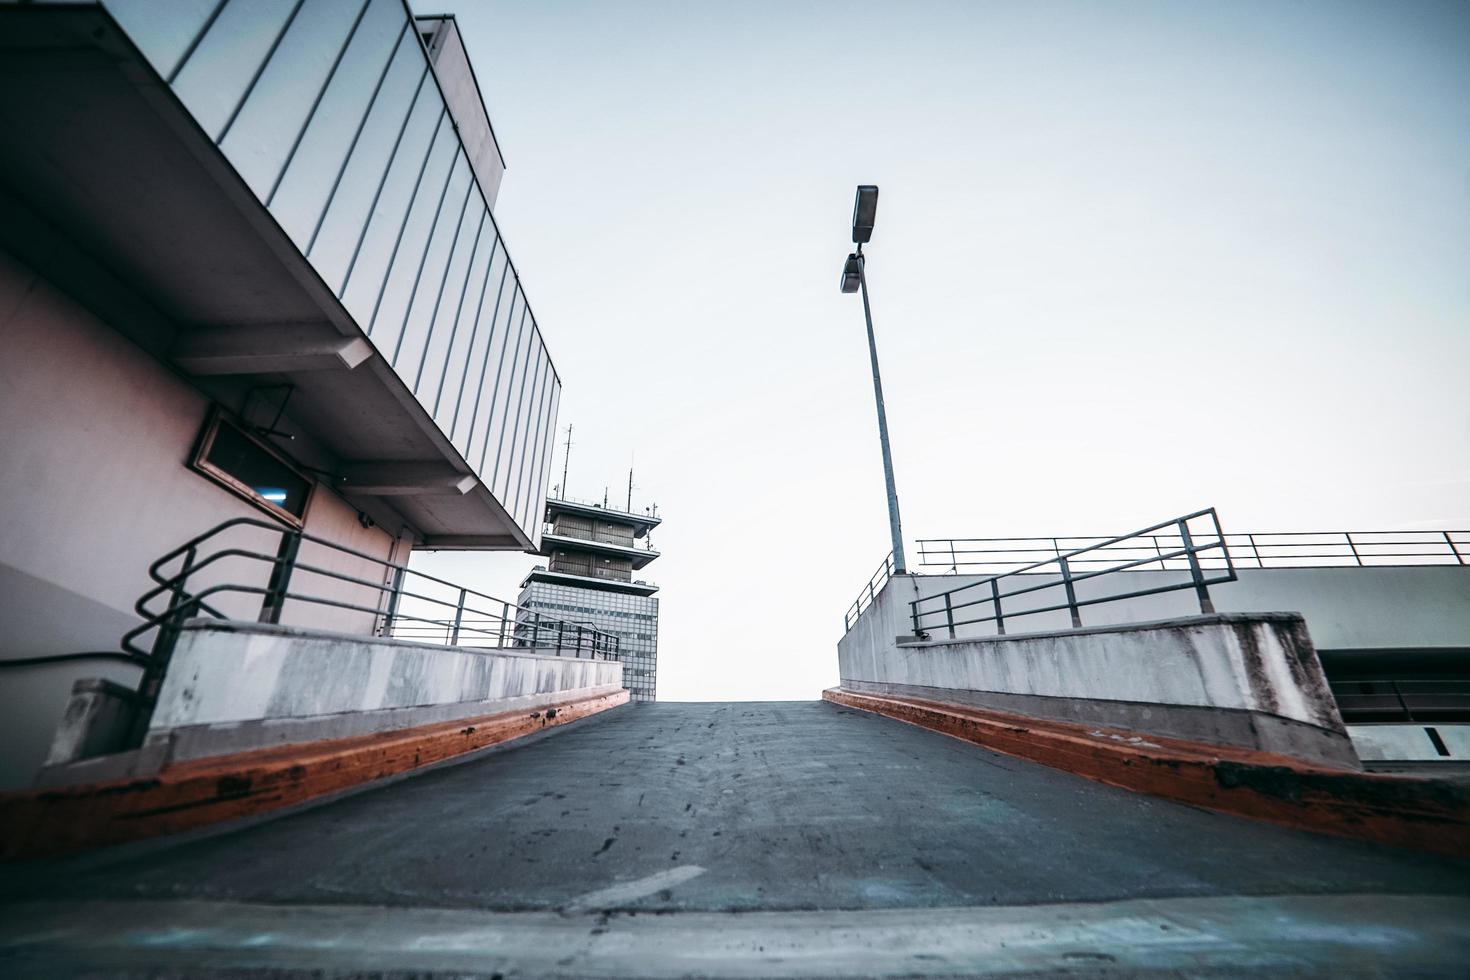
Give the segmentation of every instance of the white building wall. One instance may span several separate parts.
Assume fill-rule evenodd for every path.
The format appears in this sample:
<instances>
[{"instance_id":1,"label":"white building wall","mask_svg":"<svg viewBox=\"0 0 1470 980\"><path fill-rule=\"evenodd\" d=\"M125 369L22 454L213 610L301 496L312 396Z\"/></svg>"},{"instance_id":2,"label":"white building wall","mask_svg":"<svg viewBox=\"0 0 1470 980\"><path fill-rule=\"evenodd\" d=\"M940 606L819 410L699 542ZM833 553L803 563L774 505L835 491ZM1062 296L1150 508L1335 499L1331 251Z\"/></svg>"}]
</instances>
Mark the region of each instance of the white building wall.
<instances>
[{"instance_id":1,"label":"white building wall","mask_svg":"<svg viewBox=\"0 0 1470 980\"><path fill-rule=\"evenodd\" d=\"M0 658L13 659L69 653L117 650L121 635L138 623L132 605L152 584L146 574L150 563L192 536L232 517L263 517L260 511L187 466L210 406L207 398L12 256L0 250L0 481ZM139 670L118 661L89 660L0 671L0 789L26 785L39 766L75 679L100 676L132 685ZM351 506L319 486L307 515L306 531L387 558L394 539L380 528L362 528ZM367 631L373 616L287 607L287 622L331 629ZM217 567L218 579L264 583L264 566L237 561ZM231 543L274 553L276 535L237 528ZM221 610L254 618L259 599L223 597ZM346 571L356 560L337 557L322 563ZM323 586L320 594L339 597L345 587ZM362 576L375 574L366 563L360 563Z\"/></svg>"}]
</instances>

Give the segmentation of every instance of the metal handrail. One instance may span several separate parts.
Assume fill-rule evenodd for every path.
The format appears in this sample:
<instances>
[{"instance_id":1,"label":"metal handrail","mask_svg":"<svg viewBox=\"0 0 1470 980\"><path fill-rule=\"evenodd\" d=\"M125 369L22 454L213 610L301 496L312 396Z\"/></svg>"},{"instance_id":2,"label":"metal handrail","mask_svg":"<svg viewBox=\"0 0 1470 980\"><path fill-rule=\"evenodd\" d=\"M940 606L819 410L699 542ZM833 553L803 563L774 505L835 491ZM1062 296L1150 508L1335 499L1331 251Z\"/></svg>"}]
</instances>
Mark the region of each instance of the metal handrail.
<instances>
[{"instance_id":1,"label":"metal handrail","mask_svg":"<svg viewBox=\"0 0 1470 980\"><path fill-rule=\"evenodd\" d=\"M1240 567L1308 567L1470 564L1470 531L1426 530L1420 531L1298 532L1246 532L1223 535ZM1063 545L1083 544L1098 550L1152 552L1162 570L1170 567L1161 557L1164 549L1181 543L1178 534L1138 535L1139 543L1113 547L1098 544L1111 540L1095 536L1066 536L994 538L943 538L918 540L921 567L941 567L953 572L968 568L990 572L1014 570L1026 565L1033 554L1061 555ZM1077 563L1109 563L1112 558L1103 556L1081 560ZM1206 561L1224 561L1213 556Z\"/></svg>"},{"instance_id":2,"label":"metal handrail","mask_svg":"<svg viewBox=\"0 0 1470 980\"><path fill-rule=\"evenodd\" d=\"M1329 678L1329 684L1341 715L1346 723L1401 722L1411 723L1460 722L1470 721L1470 676L1423 676L1357 677Z\"/></svg>"},{"instance_id":3,"label":"metal handrail","mask_svg":"<svg viewBox=\"0 0 1470 980\"><path fill-rule=\"evenodd\" d=\"M871 576L856 600L844 615L844 632L849 631L861 615L875 600L877 595L892 577L893 571L893 557L891 551L884 559L878 570Z\"/></svg>"},{"instance_id":4,"label":"metal handrail","mask_svg":"<svg viewBox=\"0 0 1470 980\"><path fill-rule=\"evenodd\" d=\"M1001 574L991 575L966 585L910 601L910 616L915 636L928 636L928 627L943 626L954 639L957 627L994 622L998 635L1006 634L1006 619L1068 610L1073 628L1081 628L1081 607L1185 589L1195 589L1202 613L1215 612L1207 587L1237 579L1235 568L1214 508L1208 508L1094 544L1054 555ZM1184 560L1190 574L1188 579L1149 588L1079 599L1075 591L1078 583L1155 563L1165 568L1170 560ZM1170 536L1183 546L1147 556L1111 562L1108 567L1075 573L1072 567L1099 560L1080 557L1093 552L1105 550L1136 538L1156 538L1155 532L1173 526L1178 532ZM1061 589L1065 598L1062 602L1006 612L1003 600L1050 589ZM1021 576L1049 570L1054 565L1058 579L1028 583L1011 591L1003 590L1000 583L1019 584ZM1201 555L1218 549L1225 574L1207 577ZM1212 529L1201 544L1192 533L1188 522L1209 517ZM992 611L990 615L956 618L959 611L988 605ZM978 589L981 595L956 602L955 597ZM921 608L936 601L942 607L929 609ZM940 623L930 623L931 618L943 616Z\"/></svg>"},{"instance_id":5,"label":"metal handrail","mask_svg":"<svg viewBox=\"0 0 1470 980\"><path fill-rule=\"evenodd\" d=\"M138 691L140 709L133 740L140 745L180 632L188 619L202 615L223 620L234 619L206 600L223 595L262 596L257 622L278 624L286 601L366 613L377 618L372 635L407 639L422 624L447 625L444 645L460 647L531 647L599 659L617 659L621 648L618 636L583 624L556 619L448 581L290 527L251 517L230 519L198 535L151 563L147 573L156 586L141 595L133 607L143 622L122 637L121 648L145 665ZM268 581L264 586L226 580L190 592L200 573L234 557L268 567ZM383 569L383 581L376 581L299 560L303 543L322 547ZM372 605L305 593L292 587L293 575L312 575L375 592ZM240 547L220 547L201 558L200 552L228 530L246 526L280 535L275 555ZM453 611L451 619L417 615L401 609L404 598ZM411 577L449 589L457 597L453 601L430 595L409 583ZM149 631L156 631L150 650L139 646L137 641ZM163 570L176 561L182 564L171 575ZM480 600L495 604L499 609L479 608ZM166 607L156 610L152 605L166 596Z\"/></svg>"},{"instance_id":6,"label":"metal handrail","mask_svg":"<svg viewBox=\"0 0 1470 980\"><path fill-rule=\"evenodd\" d=\"M637 539L632 536L631 531L627 536L628 540L624 540L624 536L610 533L605 531L593 530L587 532L571 529L558 529L556 525L546 521L543 525L543 533L574 540L614 545L629 550L657 554L651 546L651 537L645 536L643 546L639 547L636 543Z\"/></svg>"}]
</instances>

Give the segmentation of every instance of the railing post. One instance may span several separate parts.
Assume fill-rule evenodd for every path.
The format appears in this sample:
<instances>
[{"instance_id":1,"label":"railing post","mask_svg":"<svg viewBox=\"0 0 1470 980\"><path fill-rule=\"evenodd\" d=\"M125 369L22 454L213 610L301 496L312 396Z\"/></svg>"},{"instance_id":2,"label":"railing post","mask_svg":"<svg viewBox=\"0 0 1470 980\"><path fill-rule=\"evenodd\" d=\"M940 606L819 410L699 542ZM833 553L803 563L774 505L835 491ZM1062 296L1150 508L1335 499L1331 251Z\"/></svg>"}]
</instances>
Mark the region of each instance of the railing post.
<instances>
[{"instance_id":1,"label":"railing post","mask_svg":"<svg viewBox=\"0 0 1470 980\"><path fill-rule=\"evenodd\" d=\"M541 619L539 612L533 612L533 634L530 645L532 648L536 648L540 645Z\"/></svg>"},{"instance_id":2,"label":"railing post","mask_svg":"<svg viewBox=\"0 0 1470 980\"><path fill-rule=\"evenodd\" d=\"M1358 566L1362 567L1364 563L1361 556L1357 550L1355 544L1352 539L1350 532L1343 532L1346 541L1355 559Z\"/></svg>"},{"instance_id":3,"label":"railing post","mask_svg":"<svg viewBox=\"0 0 1470 980\"><path fill-rule=\"evenodd\" d=\"M953 639L956 637L953 611L950 592L944 593L946 618L948 630L949 638Z\"/></svg>"},{"instance_id":4,"label":"railing post","mask_svg":"<svg viewBox=\"0 0 1470 980\"><path fill-rule=\"evenodd\" d=\"M912 600L910 603L912 628L914 636L919 636L922 632L920 626L920 614L918 608L919 600Z\"/></svg>"},{"instance_id":5,"label":"railing post","mask_svg":"<svg viewBox=\"0 0 1470 980\"><path fill-rule=\"evenodd\" d=\"M1160 571L1166 571L1167 568L1157 534L1152 534L1150 538L1154 545L1159 559L1160 567Z\"/></svg>"},{"instance_id":6,"label":"railing post","mask_svg":"<svg viewBox=\"0 0 1470 980\"><path fill-rule=\"evenodd\" d=\"M384 614L381 635L385 637L391 637L394 628L397 612L401 597L403 584L406 572L406 566L391 566L393 570L388 588L388 602Z\"/></svg>"},{"instance_id":7,"label":"railing post","mask_svg":"<svg viewBox=\"0 0 1470 980\"><path fill-rule=\"evenodd\" d=\"M1466 564L1464 558L1459 551L1449 531L1443 531L1443 535L1452 553L1456 559L1458 564L1462 565Z\"/></svg>"},{"instance_id":8,"label":"railing post","mask_svg":"<svg viewBox=\"0 0 1470 980\"><path fill-rule=\"evenodd\" d=\"M451 640L449 645L457 647L459 638L464 608L467 592L466 588L461 588L459 594L456 610Z\"/></svg>"},{"instance_id":9,"label":"railing post","mask_svg":"<svg viewBox=\"0 0 1470 980\"><path fill-rule=\"evenodd\" d=\"M164 677L182 626L188 616L191 599L184 586L196 558L196 549L192 546L186 551L184 563L175 579L168 610L159 624L152 649L138 686L135 715L132 720L128 743L129 747L137 747L143 744Z\"/></svg>"},{"instance_id":10,"label":"railing post","mask_svg":"<svg viewBox=\"0 0 1470 980\"><path fill-rule=\"evenodd\" d=\"M502 602L502 613L497 646L501 649L505 647L506 632L509 604Z\"/></svg>"},{"instance_id":11,"label":"railing post","mask_svg":"<svg viewBox=\"0 0 1470 980\"><path fill-rule=\"evenodd\" d=\"M1180 533L1188 559L1192 578L1199 601L1202 614L1213 614L1215 610L1204 581L1197 554L1186 521L1181 519L1178 523Z\"/></svg>"},{"instance_id":12,"label":"railing post","mask_svg":"<svg viewBox=\"0 0 1470 980\"><path fill-rule=\"evenodd\" d=\"M1247 536L1252 549L1253 554L1260 568L1264 568L1264 564L1258 550L1257 544L1255 541L1253 533L1248 533Z\"/></svg>"},{"instance_id":13,"label":"railing post","mask_svg":"<svg viewBox=\"0 0 1470 980\"><path fill-rule=\"evenodd\" d=\"M1397 680L1390 678L1389 683L1391 688L1407 721L1414 722L1415 720L1412 713L1405 700L1398 686Z\"/></svg>"},{"instance_id":14,"label":"railing post","mask_svg":"<svg viewBox=\"0 0 1470 980\"><path fill-rule=\"evenodd\" d=\"M299 551L301 540L301 531L292 528L284 533L266 590L258 620L260 623L273 624L279 623L291 576Z\"/></svg>"},{"instance_id":15,"label":"railing post","mask_svg":"<svg viewBox=\"0 0 1470 980\"><path fill-rule=\"evenodd\" d=\"M564 629L565 624L559 620L557 622L557 639L556 651L559 657L563 651Z\"/></svg>"},{"instance_id":16,"label":"railing post","mask_svg":"<svg viewBox=\"0 0 1470 980\"><path fill-rule=\"evenodd\" d=\"M1082 626L1074 588L1068 563L1065 557L1058 558L1067 600L1068 610L1070 614L1073 628L1078 628Z\"/></svg>"},{"instance_id":17,"label":"railing post","mask_svg":"<svg viewBox=\"0 0 1470 980\"><path fill-rule=\"evenodd\" d=\"M993 577L990 581L995 618L997 629L997 635L1005 635L1005 627L1000 594L997 579Z\"/></svg>"}]
</instances>

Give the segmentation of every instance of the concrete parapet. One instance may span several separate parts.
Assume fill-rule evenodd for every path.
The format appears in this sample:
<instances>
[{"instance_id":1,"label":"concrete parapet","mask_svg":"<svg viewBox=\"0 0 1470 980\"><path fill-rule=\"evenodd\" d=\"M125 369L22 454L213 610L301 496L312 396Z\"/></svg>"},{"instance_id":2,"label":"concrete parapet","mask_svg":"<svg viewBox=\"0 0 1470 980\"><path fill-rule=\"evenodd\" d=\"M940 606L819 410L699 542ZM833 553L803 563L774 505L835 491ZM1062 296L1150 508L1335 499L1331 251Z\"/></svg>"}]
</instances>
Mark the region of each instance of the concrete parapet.
<instances>
[{"instance_id":1,"label":"concrete parapet","mask_svg":"<svg viewBox=\"0 0 1470 980\"><path fill-rule=\"evenodd\" d=\"M96 737L86 726L109 715L93 703L100 695L90 687L79 691L54 741L49 764L41 773L37 785L61 785L151 773L172 762L328 739L340 739L510 711L530 710L559 702L610 695L622 690L622 664L616 661L560 656L527 648L470 649L272 625L202 619L191 621L181 632L141 750L98 755Z\"/></svg>"},{"instance_id":2,"label":"concrete parapet","mask_svg":"<svg viewBox=\"0 0 1470 980\"><path fill-rule=\"evenodd\" d=\"M905 578L895 578L838 646L842 689L867 694L917 698L1085 724L1094 724L1286 755L1339 766L1359 766L1302 618L1295 613L1221 614L1125 625L1000 636L901 642L888 629L906 622Z\"/></svg>"}]
</instances>

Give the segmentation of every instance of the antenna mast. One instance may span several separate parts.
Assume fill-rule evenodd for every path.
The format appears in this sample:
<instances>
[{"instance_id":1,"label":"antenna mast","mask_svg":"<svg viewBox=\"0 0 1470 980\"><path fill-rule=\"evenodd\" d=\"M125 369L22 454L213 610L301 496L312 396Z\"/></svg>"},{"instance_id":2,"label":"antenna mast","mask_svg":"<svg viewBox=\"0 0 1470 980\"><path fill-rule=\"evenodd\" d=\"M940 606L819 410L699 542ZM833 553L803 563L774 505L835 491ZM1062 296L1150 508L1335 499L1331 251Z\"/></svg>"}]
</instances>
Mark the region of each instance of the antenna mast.
<instances>
[{"instance_id":1,"label":"antenna mast","mask_svg":"<svg viewBox=\"0 0 1470 980\"><path fill-rule=\"evenodd\" d=\"M573 426L569 423L567 427L567 439L565 445L565 449L563 479L560 488L561 494L564 499L568 498L567 479L569 464L570 449L572 445L572 434Z\"/></svg>"}]
</instances>

